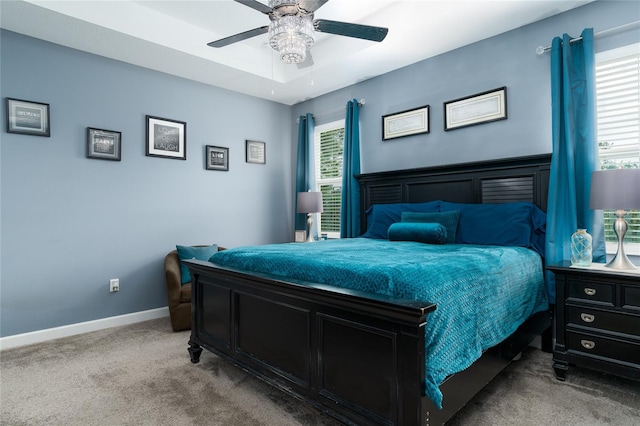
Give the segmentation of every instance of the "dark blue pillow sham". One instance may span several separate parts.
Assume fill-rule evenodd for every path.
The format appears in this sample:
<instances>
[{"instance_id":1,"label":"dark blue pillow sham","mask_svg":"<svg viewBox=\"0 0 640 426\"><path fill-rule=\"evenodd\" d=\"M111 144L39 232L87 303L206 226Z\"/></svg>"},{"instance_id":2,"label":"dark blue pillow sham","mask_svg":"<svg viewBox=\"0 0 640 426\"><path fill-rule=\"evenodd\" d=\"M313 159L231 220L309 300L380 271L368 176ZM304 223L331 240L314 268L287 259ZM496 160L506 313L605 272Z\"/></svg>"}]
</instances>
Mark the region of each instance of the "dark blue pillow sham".
<instances>
[{"instance_id":1,"label":"dark blue pillow sham","mask_svg":"<svg viewBox=\"0 0 640 426\"><path fill-rule=\"evenodd\" d=\"M529 247L544 255L546 222L546 214L533 203L525 202L518 202L499 204L475 204L453 203L442 201L441 208L443 212L456 210L460 211L456 240L457 243L513 246Z\"/></svg>"},{"instance_id":2,"label":"dark blue pillow sham","mask_svg":"<svg viewBox=\"0 0 640 426\"><path fill-rule=\"evenodd\" d=\"M438 212L440 208L440 200L422 203L404 203L382 204L375 204L371 206L366 210L367 222L367 231L360 237L379 239L387 239L389 227L394 223L401 221L401 216L402 212Z\"/></svg>"},{"instance_id":3,"label":"dark blue pillow sham","mask_svg":"<svg viewBox=\"0 0 640 426\"><path fill-rule=\"evenodd\" d=\"M444 244L447 239L447 230L442 224L438 223L410 222L396 222L389 227L388 234L388 239L391 241L412 241L431 244Z\"/></svg>"},{"instance_id":4,"label":"dark blue pillow sham","mask_svg":"<svg viewBox=\"0 0 640 426\"><path fill-rule=\"evenodd\" d=\"M416 212L403 212L401 216L401 222L408 222L438 223L444 226L446 230L446 243L452 244L456 242L456 238L459 216L459 211L450 211L448 212L432 212L428 213Z\"/></svg>"}]
</instances>

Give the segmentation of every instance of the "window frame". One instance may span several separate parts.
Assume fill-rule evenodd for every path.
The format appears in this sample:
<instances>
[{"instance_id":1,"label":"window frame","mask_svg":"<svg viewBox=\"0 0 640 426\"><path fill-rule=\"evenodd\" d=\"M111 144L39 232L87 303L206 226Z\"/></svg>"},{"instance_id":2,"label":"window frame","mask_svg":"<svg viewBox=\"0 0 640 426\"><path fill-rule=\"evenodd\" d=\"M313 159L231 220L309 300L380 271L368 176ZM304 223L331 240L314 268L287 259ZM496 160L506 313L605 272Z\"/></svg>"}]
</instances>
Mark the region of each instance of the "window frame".
<instances>
[{"instance_id":1,"label":"window frame","mask_svg":"<svg viewBox=\"0 0 640 426\"><path fill-rule=\"evenodd\" d=\"M598 68L608 62L634 57L638 58L638 66L640 67L640 43L634 43L632 44L596 53L595 57L596 93L596 114L597 126L596 136L598 143L599 164L601 169L607 159L611 159L611 155L600 156L604 149L600 149L606 141L606 131L598 126L604 119L599 115L606 111L600 111L598 101ZM638 105L636 113L628 114L632 116L638 114L637 122L635 131L639 135L638 139L639 149L640 151L640 68L637 76L639 82L637 95L635 91L630 97L636 94ZM640 242L629 242L625 237L624 247L627 254L636 256L640 255ZM612 255L616 253L618 248L617 241L606 241L606 253ZM613 225L605 223L605 227L609 228ZM624 154L620 159L626 158ZM633 122L634 118L629 121Z\"/></svg>"},{"instance_id":2,"label":"window frame","mask_svg":"<svg viewBox=\"0 0 640 426\"><path fill-rule=\"evenodd\" d=\"M314 139L313 143L314 157L315 191L321 191L321 185L330 185L342 187L342 173L340 173L340 177L323 179L321 178L320 155L320 150L321 134L327 132L333 131L341 129L345 129L345 119L341 119L320 125L315 126L314 131ZM324 212L320 214L320 219L318 222L318 232L321 234L326 234L328 238L332 239L336 238L340 238L340 230L329 232L322 229L322 217L325 213ZM325 204L325 200L323 196L323 211L328 211ZM342 147L344 153L344 140L343 138Z\"/></svg>"}]
</instances>

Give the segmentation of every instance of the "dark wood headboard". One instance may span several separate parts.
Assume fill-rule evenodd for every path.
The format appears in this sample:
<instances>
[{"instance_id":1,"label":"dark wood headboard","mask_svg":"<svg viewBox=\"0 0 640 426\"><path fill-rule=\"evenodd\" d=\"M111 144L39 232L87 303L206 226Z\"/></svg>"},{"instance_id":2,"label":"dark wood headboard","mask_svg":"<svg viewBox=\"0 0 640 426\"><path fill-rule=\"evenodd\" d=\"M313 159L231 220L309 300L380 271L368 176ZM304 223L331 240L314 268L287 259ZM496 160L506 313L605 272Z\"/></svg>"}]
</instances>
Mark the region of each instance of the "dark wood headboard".
<instances>
[{"instance_id":1,"label":"dark wood headboard","mask_svg":"<svg viewBox=\"0 0 640 426\"><path fill-rule=\"evenodd\" d=\"M360 184L362 233L366 230L366 209L373 204L382 204L408 202L423 202L437 200L462 203L500 203L520 201L532 202L546 212L551 158L551 154L540 155L424 168L364 174L356 176Z\"/></svg>"}]
</instances>

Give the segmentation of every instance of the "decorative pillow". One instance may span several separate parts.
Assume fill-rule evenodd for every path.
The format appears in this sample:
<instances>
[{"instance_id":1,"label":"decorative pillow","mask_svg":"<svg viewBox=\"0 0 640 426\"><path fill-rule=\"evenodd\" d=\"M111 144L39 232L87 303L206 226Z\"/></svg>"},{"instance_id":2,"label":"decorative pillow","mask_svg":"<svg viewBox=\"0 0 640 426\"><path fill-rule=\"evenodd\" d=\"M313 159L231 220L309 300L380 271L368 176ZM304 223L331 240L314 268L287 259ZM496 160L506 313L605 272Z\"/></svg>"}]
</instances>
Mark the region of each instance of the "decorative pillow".
<instances>
[{"instance_id":1,"label":"decorative pillow","mask_svg":"<svg viewBox=\"0 0 640 426\"><path fill-rule=\"evenodd\" d=\"M177 254L180 260L181 274L181 283L185 284L191 281L191 276L188 268L182 261L187 259L208 260L212 255L218 251L217 243L212 245L203 247L187 246L176 245Z\"/></svg>"},{"instance_id":2,"label":"decorative pillow","mask_svg":"<svg viewBox=\"0 0 640 426\"><path fill-rule=\"evenodd\" d=\"M400 222L402 212L406 211L413 212L439 212L440 200L422 203L403 203L381 204L375 204L371 206L366 210L367 222L367 231L360 237L380 239L388 239L388 229L393 223Z\"/></svg>"},{"instance_id":3,"label":"decorative pillow","mask_svg":"<svg viewBox=\"0 0 640 426\"><path fill-rule=\"evenodd\" d=\"M534 204L529 202L517 202L498 204L474 204L452 203L442 201L441 211L456 210L460 211L460 216L456 243L513 246L518 246L532 248L543 256L545 243L546 221L546 214Z\"/></svg>"},{"instance_id":4,"label":"decorative pillow","mask_svg":"<svg viewBox=\"0 0 640 426\"><path fill-rule=\"evenodd\" d=\"M413 241L422 243L437 244L444 244L447 239L447 230L442 224L438 223L400 222L390 225L388 232L388 239L391 241Z\"/></svg>"},{"instance_id":5,"label":"decorative pillow","mask_svg":"<svg viewBox=\"0 0 640 426\"><path fill-rule=\"evenodd\" d=\"M460 211L447 211L449 212L430 213L402 212L401 221L404 222L438 223L444 226L446 230L446 243L455 243Z\"/></svg>"}]
</instances>

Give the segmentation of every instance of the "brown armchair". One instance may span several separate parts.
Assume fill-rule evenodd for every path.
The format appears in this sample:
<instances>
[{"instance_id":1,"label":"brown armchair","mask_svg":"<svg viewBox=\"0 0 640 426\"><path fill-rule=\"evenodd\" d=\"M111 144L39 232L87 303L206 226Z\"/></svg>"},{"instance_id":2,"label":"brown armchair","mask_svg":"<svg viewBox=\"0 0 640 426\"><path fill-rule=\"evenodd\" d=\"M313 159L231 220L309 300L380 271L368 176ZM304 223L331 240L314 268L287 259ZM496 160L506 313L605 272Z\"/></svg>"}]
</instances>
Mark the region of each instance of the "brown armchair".
<instances>
[{"instance_id":1,"label":"brown armchair","mask_svg":"<svg viewBox=\"0 0 640 426\"><path fill-rule=\"evenodd\" d=\"M181 284L181 279L180 262L176 249L166 255L164 265L170 318L173 331L179 331L191 329L191 295L192 287L191 282L185 284ZM224 250L224 248L218 247L218 251Z\"/></svg>"}]
</instances>

